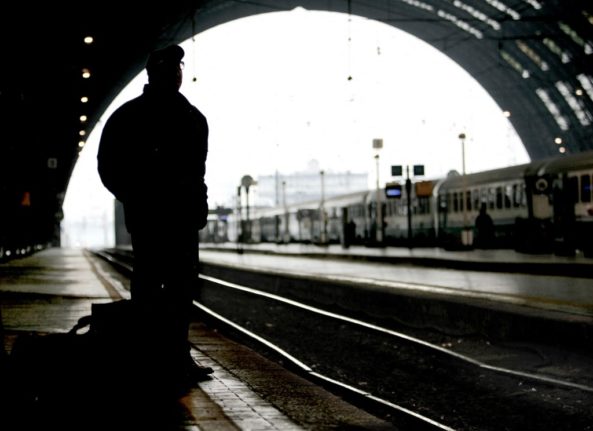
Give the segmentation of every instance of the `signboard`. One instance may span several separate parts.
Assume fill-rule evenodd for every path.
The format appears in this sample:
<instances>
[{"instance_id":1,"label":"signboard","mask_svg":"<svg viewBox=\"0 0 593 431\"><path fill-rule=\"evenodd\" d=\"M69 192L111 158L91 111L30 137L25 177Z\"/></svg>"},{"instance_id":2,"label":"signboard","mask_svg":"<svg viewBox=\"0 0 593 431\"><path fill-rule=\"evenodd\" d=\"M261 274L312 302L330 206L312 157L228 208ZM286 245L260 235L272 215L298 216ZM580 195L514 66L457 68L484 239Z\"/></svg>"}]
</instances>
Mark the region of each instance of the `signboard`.
<instances>
[{"instance_id":1,"label":"signboard","mask_svg":"<svg viewBox=\"0 0 593 431\"><path fill-rule=\"evenodd\" d=\"M415 183L415 192L417 197L428 197L432 196L433 186L433 185L432 181L420 181Z\"/></svg>"},{"instance_id":2,"label":"signboard","mask_svg":"<svg viewBox=\"0 0 593 431\"><path fill-rule=\"evenodd\" d=\"M381 139L373 139L372 144L373 142L373 148L375 149L379 149L383 148L383 140Z\"/></svg>"},{"instance_id":3,"label":"signboard","mask_svg":"<svg viewBox=\"0 0 593 431\"><path fill-rule=\"evenodd\" d=\"M385 194L386 198L397 198L395 199L401 198L402 194L402 185L398 183L392 182L394 183L387 183L385 186Z\"/></svg>"},{"instance_id":4,"label":"signboard","mask_svg":"<svg viewBox=\"0 0 593 431\"><path fill-rule=\"evenodd\" d=\"M414 176L423 176L424 174L424 165L414 165L413 168L413 172Z\"/></svg>"}]
</instances>

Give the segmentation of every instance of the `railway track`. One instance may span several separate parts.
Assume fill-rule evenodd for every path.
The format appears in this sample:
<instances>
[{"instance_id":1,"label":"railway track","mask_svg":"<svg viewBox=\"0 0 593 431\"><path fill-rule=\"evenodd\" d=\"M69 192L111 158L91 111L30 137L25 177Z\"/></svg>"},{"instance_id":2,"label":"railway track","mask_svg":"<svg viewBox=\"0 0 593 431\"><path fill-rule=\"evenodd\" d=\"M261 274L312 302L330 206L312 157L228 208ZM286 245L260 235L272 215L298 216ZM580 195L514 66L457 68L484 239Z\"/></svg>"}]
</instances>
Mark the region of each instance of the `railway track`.
<instances>
[{"instance_id":1,"label":"railway track","mask_svg":"<svg viewBox=\"0 0 593 431\"><path fill-rule=\"evenodd\" d=\"M593 413L589 407L593 401L593 387L569 380L491 365L437 344L431 343L405 333L299 302L215 277L201 274L203 284L199 299L194 303L203 315L255 347L259 348L313 380L374 411L390 418L397 424L405 424L411 429L461 429L465 430L592 429ZM132 256L102 252L102 256L123 271L131 271Z\"/></svg>"}]
</instances>

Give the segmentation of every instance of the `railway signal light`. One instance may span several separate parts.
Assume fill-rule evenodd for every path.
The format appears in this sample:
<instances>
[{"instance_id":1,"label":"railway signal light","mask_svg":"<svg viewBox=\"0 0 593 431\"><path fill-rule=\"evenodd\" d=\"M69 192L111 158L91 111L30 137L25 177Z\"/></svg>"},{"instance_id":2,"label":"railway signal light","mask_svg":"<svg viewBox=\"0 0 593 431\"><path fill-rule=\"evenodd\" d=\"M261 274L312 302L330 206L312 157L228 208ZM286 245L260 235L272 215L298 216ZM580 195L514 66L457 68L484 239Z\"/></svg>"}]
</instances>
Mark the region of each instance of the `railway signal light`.
<instances>
[{"instance_id":1,"label":"railway signal light","mask_svg":"<svg viewBox=\"0 0 593 431\"><path fill-rule=\"evenodd\" d=\"M391 175L394 176L402 176L403 172L403 168L402 165L392 165L391 168Z\"/></svg>"}]
</instances>

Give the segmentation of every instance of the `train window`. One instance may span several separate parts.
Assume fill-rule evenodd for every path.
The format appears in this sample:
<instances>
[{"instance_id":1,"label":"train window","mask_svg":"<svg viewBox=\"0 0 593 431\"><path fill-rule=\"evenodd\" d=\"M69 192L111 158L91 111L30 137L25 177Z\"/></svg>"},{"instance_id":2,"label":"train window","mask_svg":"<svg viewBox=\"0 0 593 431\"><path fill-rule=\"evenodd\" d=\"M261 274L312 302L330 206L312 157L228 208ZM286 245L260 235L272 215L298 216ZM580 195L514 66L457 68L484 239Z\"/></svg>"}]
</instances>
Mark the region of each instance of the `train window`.
<instances>
[{"instance_id":1,"label":"train window","mask_svg":"<svg viewBox=\"0 0 593 431\"><path fill-rule=\"evenodd\" d=\"M473 207L476 210L480 208L480 193L479 189L475 189L470 193L472 193Z\"/></svg>"},{"instance_id":2,"label":"train window","mask_svg":"<svg viewBox=\"0 0 593 431\"><path fill-rule=\"evenodd\" d=\"M580 192L581 202L591 202L591 176L587 174L585 174L581 176L581 185Z\"/></svg>"},{"instance_id":3,"label":"train window","mask_svg":"<svg viewBox=\"0 0 593 431\"><path fill-rule=\"evenodd\" d=\"M486 203L487 204L489 200L488 193L488 189L486 188L482 188L480 191L480 204L477 208L481 208L481 204L484 203Z\"/></svg>"},{"instance_id":4,"label":"train window","mask_svg":"<svg viewBox=\"0 0 593 431\"><path fill-rule=\"evenodd\" d=\"M496 190L496 208L498 209L502 209L503 207L503 196L502 187L497 187Z\"/></svg>"},{"instance_id":5,"label":"train window","mask_svg":"<svg viewBox=\"0 0 593 431\"><path fill-rule=\"evenodd\" d=\"M422 214L429 214L430 212L430 202L429 197L420 197L418 200L419 209L419 213Z\"/></svg>"},{"instance_id":6,"label":"train window","mask_svg":"<svg viewBox=\"0 0 593 431\"><path fill-rule=\"evenodd\" d=\"M496 190L493 188L489 188L488 191L488 206L491 210L495 209L496 197Z\"/></svg>"},{"instance_id":7,"label":"train window","mask_svg":"<svg viewBox=\"0 0 593 431\"><path fill-rule=\"evenodd\" d=\"M459 207L458 194L459 193L455 192L452 194L453 206L453 212L457 212L459 211Z\"/></svg>"},{"instance_id":8,"label":"train window","mask_svg":"<svg viewBox=\"0 0 593 431\"><path fill-rule=\"evenodd\" d=\"M579 177L576 176L572 177L568 177L566 183L565 188L568 192L566 194L569 202L574 204L579 202L580 195L579 182Z\"/></svg>"},{"instance_id":9,"label":"train window","mask_svg":"<svg viewBox=\"0 0 593 431\"><path fill-rule=\"evenodd\" d=\"M516 207L526 207L527 205L526 187L525 183L522 183L514 185L514 203Z\"/></svg>"},{"instance_id":10,"label":"train window","mask_svg":"<svg viewBox=\"0 0 593 431\"><path fill-rule=\"evenodd\" d=\"M517 184L513 184L512 186L513 206L516 207L520 207L521 205L521 190L519 185Z\"/></svg>"},{"instance_id":11,"label":"train window","mask_svg":"<svg viewBox=\"0 0 593 431\"><path fill-rule=\"evenodd\" d=\"M505 188L505 194L504 198L505 208L509 209L512 205L513 190L511 185L507 185Z\"/></svg>"},{"instance_id":12,"label":"train window","mask_svg":"<svg viewBox=\"0 0 593 431\"><path fill-rule=\"evenodd\" d=\"M472 207L471 193L470 191L466 191L465 194L466 194L466 198L465 202L466 208L468 211L471 211Z\"/></svg>"},{"instance_id":13,"label":"train window","mask_svg":"<svg viewBox=\"0 0 593 431\"><path fill-rule=\"evenodd\" d=\"M439 210L441 212L446 212L448 207L447 202L448 193L444 195L440 195L438 196Z\"/></svg>"}]
</instances>

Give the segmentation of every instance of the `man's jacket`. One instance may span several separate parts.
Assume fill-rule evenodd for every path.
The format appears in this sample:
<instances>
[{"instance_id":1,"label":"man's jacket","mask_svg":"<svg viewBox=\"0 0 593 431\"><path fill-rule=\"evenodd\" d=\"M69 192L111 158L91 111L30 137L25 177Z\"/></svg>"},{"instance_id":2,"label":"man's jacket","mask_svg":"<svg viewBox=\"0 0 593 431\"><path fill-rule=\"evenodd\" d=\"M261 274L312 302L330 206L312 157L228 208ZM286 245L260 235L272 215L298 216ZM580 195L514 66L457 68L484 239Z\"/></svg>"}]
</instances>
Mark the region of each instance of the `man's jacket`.
<instances>
[{"instance_id":1,"label":"man's jacket","mask_svg":"<svg viewBox=\"0 0 593 431\"><path fill-rule=\"evenodd\" d=\"M98 172L103 183L124 205L127 229L131 232L142 227L157 227L163 224L177 223L181 226L196 226L201 229L206 223L208 209L207 200L207 188L204 181L206 160L208 149L208 125L205 116L179 92L159 92L146 85L143 94L119 107L107 121L102 133L98 154Z\"/></svg>"}]
</instances>

